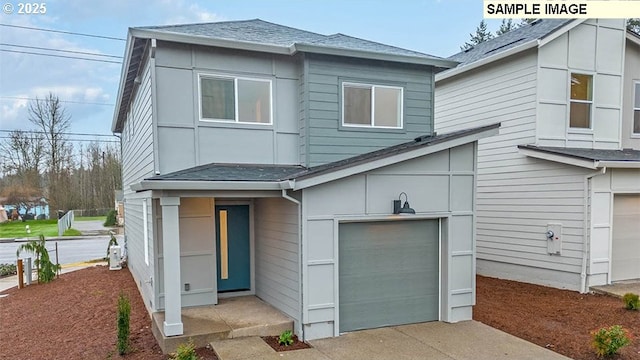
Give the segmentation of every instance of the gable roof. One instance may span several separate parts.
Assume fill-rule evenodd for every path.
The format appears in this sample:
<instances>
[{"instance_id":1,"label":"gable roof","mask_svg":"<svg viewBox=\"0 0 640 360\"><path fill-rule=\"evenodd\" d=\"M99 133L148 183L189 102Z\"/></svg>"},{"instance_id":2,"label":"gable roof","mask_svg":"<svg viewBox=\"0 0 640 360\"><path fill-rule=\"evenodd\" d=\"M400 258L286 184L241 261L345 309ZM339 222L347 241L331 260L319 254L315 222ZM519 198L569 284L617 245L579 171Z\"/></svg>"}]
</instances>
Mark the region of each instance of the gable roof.
<instances>
[{"instance_id":1,"label":"gable roof","mask_svg":"<svg viewBox=\"0 0 640 360\"><path fill-rule=\"evenodd\" d=\"M459 63L457 67L451 69L440 73L436 75L436 80L444 79L474 68L480 65L497 60L502 58L534 47L538 47L543 40L557 33L568 30L568 26L572 24L579 24L587 19L538 19L530 24L525 25L492 39L476 45L471 48L452 55L448 59L453 60Z\"/></svg>"},{"instance_id":2,"label":"gable roof","mask_svg":"<svg viewBox=\"0 0 640 360\"><path fill-rule=\"evenodd\" d=\"M453 147L476 141L481 138L497 134L500 123L486 126L458 131L445 134L419 137L411 141L360 155L310 168L294 165L234 164L212 163L170 173L147 178L132 187L134 191L157 190L271 190L292 189L296 190L317 185L366 171Z\"/></svg>"},{"instance_id":3,"label":"gable roof","mask_svg":"<svg viewBox=\"0 0 640 360\"><path fill-rule=\"evenodd\" d=\"M258 19L251 20L175 25L140 27L130 28L127 42L114 118L112 124L112 131L120 133L133 91L134 83L150 41L158 40L206 46L211 46L292 56L298 53L312 53L431 66L444 69L456 66L458 62L448 59L341 34L325 35L281 25Z\"/></svg>"},{"instance_id":4,"label":"gable roof","mask_svg":"<svg viewBox=\"0 0 640 360\"><path fill-rule=\"evenodd\" d=\"M640 150L629 149L615 150L598 149L576 148L552 147L529 145L518 145L519 150L526 155L542 159L595 169L605 167L640 168Z\"/></svg>"}]
</instances>

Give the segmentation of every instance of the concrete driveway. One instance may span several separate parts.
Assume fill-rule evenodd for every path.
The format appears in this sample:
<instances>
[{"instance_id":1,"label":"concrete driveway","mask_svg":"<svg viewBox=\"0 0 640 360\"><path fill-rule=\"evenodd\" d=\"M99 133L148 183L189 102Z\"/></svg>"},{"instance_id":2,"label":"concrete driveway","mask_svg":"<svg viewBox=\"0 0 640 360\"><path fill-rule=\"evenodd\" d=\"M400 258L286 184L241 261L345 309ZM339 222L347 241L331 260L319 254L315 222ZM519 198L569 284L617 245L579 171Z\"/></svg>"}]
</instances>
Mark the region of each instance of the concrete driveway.
<instances>
[{"instance_id":1,"label":"concrete driveway","mask_svg":"<svg viewBox=\"0 0 640 360\"><path fill-rule=\"evenodd\" d=\"M435 322L407 325L353 332L334 338L310 341L314 348L280 353L276 353L259 338L244 338L217 341L211 344L221 360L274 359L340 360L345 359L359 360L418 359L445 360L481 360L485 359L558 360L568 358L478 322L467 321L454 324Z\"/></svg>"}]
</instances>

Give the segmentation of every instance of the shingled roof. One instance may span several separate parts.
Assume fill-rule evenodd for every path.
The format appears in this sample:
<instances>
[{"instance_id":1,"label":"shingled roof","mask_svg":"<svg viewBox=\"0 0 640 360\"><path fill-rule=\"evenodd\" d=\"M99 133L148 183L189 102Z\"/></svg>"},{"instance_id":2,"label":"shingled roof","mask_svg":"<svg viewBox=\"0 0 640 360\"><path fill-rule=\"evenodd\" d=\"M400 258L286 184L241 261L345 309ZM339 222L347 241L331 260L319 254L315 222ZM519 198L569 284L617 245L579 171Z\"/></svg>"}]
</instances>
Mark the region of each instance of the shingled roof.
<instances>
[{"instance_id":1,"label":"shingled roof","mask_svg":"<svg viewBox=\"0 0 640 360\"><path fill-rule=\"evenodd\" d=\"M615 150L597 149L551 147L528 145L520 145L519 148L533 150L557 155L566 156L579 159L605 162L609 161L622 162L640 162L640 150L628 149Z\"/></svg>"}]
</instances>

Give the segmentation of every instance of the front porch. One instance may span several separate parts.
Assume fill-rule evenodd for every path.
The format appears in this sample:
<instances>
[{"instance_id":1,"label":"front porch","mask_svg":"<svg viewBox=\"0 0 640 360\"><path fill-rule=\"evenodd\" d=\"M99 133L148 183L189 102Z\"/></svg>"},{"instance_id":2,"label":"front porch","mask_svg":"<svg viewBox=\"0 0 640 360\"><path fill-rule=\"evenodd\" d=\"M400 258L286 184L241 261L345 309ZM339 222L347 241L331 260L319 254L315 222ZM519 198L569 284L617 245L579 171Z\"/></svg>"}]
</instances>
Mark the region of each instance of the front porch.
<instances>
[{"instance_id":1,"label":"front porch","mask_svg":"<svg viewBox=\"0 0 640 360\"><path fill-rule=\"evenodd\" d=\"M202 306L182 309L181 317L184 331L182 335L168 337L164 334L162 325L165 320L165 312L156 312L152 314L152 330L164 354L173 352L179 344L188 342L191 338L197 347L203 347L215 340L228 339L251 336L262 336L277 335L286 330L293 330L293 320L265 302L254 296L244 296L220 299L218 305Z\"/></svg>"},{"instance_id":2,"label":"front porch","mask_svg":"<svg viewBox=\"0 0 640 360\"><path fill-rule=\"evenodd\" d=\"M640 279L635 279L631 280L616 281L609 285L595 286L590 287L590 291L591 290L595 292L609 295L621 298L627 293L631 293L640 294Z\"/></svg>"}]
</instances>

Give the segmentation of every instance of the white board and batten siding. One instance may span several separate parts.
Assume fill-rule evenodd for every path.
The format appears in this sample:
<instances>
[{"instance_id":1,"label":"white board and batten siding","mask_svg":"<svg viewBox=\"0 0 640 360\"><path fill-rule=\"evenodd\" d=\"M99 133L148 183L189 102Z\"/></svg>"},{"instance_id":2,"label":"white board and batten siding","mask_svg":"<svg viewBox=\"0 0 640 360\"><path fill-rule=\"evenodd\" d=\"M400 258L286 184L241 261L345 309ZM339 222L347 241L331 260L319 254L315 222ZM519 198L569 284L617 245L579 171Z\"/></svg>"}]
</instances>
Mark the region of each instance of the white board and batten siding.
<instances>
[{"instance_id":1,"label":"white board and batten siding","mask_svg":"<svg viewBox=\"0 0 640 360\"><path fill-rule=\"evenodd\" d=\"M241 52L225 49L159 42L156 55L157 99L157 131L159 158L159 172L163 174L209 163L252 163L275 164L299 164L299 138L298 107L299 77L299 66L293 57L246 52ZM200 108L199 79L201 75L269 80L271 84L272 103L271 104L273 125L261 124L236 123L232 121L200 121Z\"/></svg>"},{"instance_id":2,"label":"white board and batten siding","mask_svg":"<svg viewBox=\"0 0 640 360\"><path fill-rule=\"evenodd\" d=\"M281 198L263 198L254 200L255 255L255 292L257 296L295 320L296 333L300 333L300 314L301 308L300 275L299 226L298 205L288 200Z\"/></svg>"},{"instance_id":3,"label":"white board and batten siding","mask_svg":"<svg viewBox=\"0 0 640 360\"><path fill-rule=\"evenodd\" d=\"M155 309L155 304L152 285L154 273L153 242L152 208L150 197L145 199L144 195L137 195L130 189L130 185L154 174L153 136L152 113L152 89L153 83L150 62L145 58L141 74L141 81L135 90L135 94L124 124L121 143L122 147L122 164L125 217L125 235L129 268L132 273L141 292L146 307L151 310ZM146 225L148 239L144 240L144 231ZM144 205L146 201L146 217L144 214ZM144 222L145 217L147 221L145 226Z\"/></svg>"},{"instance_id":4,"label":"white board and batten siding","mask_svg":"<svg viewBox=\"0 0 640 360\"><path fill-rule=\"evenodd\" d=\"M304 298L302 319L305 339L323 338L338 335L339 331L339 253L339 224L348 221L407 221L426 218L441 219L440 260L440 291L439 320L453 322L471 319L471 308L475 301L474 223L475 145L472 143L328 183L303 190L303 244L302 265ZM405 217L392 214L392 201L398 199L400 192L405 192L417 215Z\"/></svg>"},{"instance_id":5,"label":"white board and batten siding","mask_svg":"<svg viewBox=\"0 0 640 360\"><path fill-rule=\"evenodd\" d=\"M541 47L539 51L538 96L539 101L537 135L537 145L544 146L608 149L618 149L620 145L620 133L621 129L623 80L625 35L624 21L616 19L589 19ZM570 78L572 72L593 76L593 97L591 129L570 129L568 120L569 116Z\"/></svg>"},{"instance_id":6,"label":"white board and batten siding","mask_svg":"<svg viewBox=\"0 0 640 360\"><path fill-rule=\"evenodd\" d=\"M622 148L627 148L640 149L640 134L633 134L634 108L634 96L637 96L634 91L634 86L640 82L640 45L633 43L628 39L626 46L625 53L625 61L623 93L623 109L622 132Z\"/></svg>"}]
</instances>

